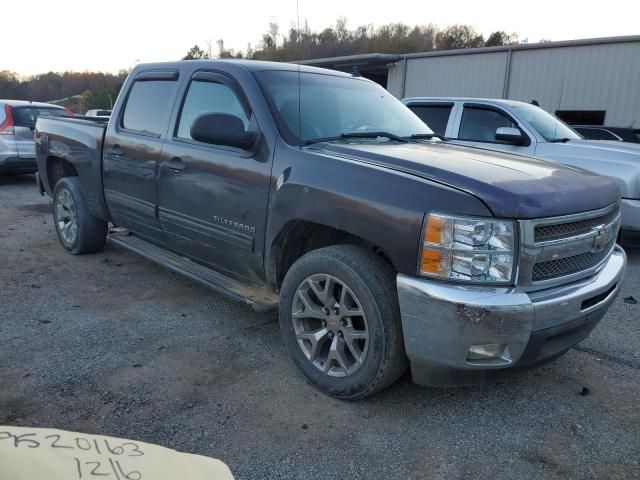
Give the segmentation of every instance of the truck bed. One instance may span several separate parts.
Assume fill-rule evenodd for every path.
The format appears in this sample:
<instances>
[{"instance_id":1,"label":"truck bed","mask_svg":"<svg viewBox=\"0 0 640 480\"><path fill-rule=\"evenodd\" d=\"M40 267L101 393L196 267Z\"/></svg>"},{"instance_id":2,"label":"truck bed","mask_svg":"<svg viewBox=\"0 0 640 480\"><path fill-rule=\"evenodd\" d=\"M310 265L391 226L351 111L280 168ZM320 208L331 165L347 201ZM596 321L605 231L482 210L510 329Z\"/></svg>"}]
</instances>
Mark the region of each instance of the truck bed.
<instances>
[{"instance_id":1,"label":"truck bed","mask_svg":"<svg viewBox=\"0 0 640 480\"><path fill-rule=\"evenodd\" d=\"M40 117L37 121L35 130L36 150L36 160L41 181L44 189L48 194L52 195L61 169L74 169L81 182L81 188L91 213L99 218L108 219L108 213L104 200L102 182L102 148L107 125L106 119L99 119L87 117Z\"/></svg>"}]
</instances>

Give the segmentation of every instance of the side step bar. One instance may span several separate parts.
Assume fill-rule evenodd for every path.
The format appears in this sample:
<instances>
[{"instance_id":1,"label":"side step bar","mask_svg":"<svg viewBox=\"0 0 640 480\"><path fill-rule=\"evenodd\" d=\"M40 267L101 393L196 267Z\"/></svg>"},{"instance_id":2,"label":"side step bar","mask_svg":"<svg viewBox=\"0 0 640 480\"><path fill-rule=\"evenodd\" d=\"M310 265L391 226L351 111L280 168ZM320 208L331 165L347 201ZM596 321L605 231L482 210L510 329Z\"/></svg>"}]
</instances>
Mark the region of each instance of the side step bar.
<instances>
[{"instance_id":1,"label":"side step bar","mask_svg":"<svg viewBox=\"0 0 640 480\"><path fill-rule=\"evenodd\" d=\"M126 230L114 231L108 237L109 241L115 245L122 247L150 260L175 272L183 275L205 286L243 302L250 304L256 311L261 312L272 310L278 307L279 296L265 286L243 283L214 271L191 260L133 235Z\"/></svg>"}]
</instances>

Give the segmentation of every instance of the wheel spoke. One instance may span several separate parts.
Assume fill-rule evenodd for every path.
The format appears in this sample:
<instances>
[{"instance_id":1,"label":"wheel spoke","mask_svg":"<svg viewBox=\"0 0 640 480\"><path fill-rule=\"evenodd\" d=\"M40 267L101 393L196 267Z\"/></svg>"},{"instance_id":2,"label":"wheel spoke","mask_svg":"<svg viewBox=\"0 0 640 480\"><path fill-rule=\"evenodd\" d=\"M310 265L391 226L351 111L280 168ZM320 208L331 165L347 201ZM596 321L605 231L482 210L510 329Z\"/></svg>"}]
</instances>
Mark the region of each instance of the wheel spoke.
<instances>
[{"instance_id":1,"label":"wheel spoke","mask_svg":"<svg viewBox=\"0 0 640 480\"><path fill-rule=\"evenodd\" d=\"M341 368L343 369L345 374L348 374L349 367L344 357L343 346L342 342L340 342L337 336L333 338L325 364L324 372L327 373L331 370L334 361L338 363Z\"/></svg>"},{"instance_id":2,"label":"wheel spoke","mask_svg":"<svg viewBox=\"0 0 640 480\"><path fill-rule=\"evenodd\" d=\"M69 225L69 230L70 238L73 239L76 237L78 231L78 227L76 223L72 221Z\"/></svg>"},{"instance_id":3,"label":"wheel spoke","mask_svg":"<svg viewBox=\"0 0 640 480\"><path fill-rule=\"evenodd\" d=\"M342 289L340 301L340 311L343 317L360 316L364 315L363 311L359 306L348 289L343 287Z\"/></svg>"},{"instance_id":4,"label":"wheel spoke","mask_svg":"<svg viewBox=\"0 0 640 480\"><path fill-rule=\"evenodd\" d=\"M61 221L65 219L68 215L66 210L63 205L57 203L56 208L56 215L59 221Z\"/></svg>"},{"instance_id":5,"label":"wheel spoke","mask_svg":"<svg viewBox=\"0 0 640 480\"><path fill-rule=\"evenodd\" d=\"M308 292L303 289L299 289L297 292L297 296L301 301L304 307L304 310L293 312L294 318L314 318L322 320L326 318L326 316L318 307L309 296Z\"/></svg>"},{"instance_id":6,"label":"wheel spoke","mask_svg":"<svg viewBox=\"0 0 640 480\"><path fill-rule=\"evenodd\" d=\"M317 359L320 351L325 342L328 340L328 329L322 328L314 332L302 332L296 334L296 338L301 341L307 341L311 344L311 348L309 350L309 359L313 362Z\"/></svg>"},{"instance_id":7,"label":"wheel spoke","mask_svg":"<svg viewBox=\"0 0 640 480\"><path fill-rule=\"evenodd\" d=\"M366 340L367 334L364 332L356 331L358 332L344 332L344 342L354 358L359 364L363 363L363 353L361 349L354 343L358 340Z\"/></svg>"},{"instance_id":8,"label":"wheel spoke","mask_svg":"<svg viewBox=\"0 0 640 480\"><path fill-rule=\"evenodd\" d=\"M324 281L324 288L320 284L322 280L316 280L308 279L307 282L310 287L319 300L322 302L325 307L330 307L332 303L332 294L335 284L335 282L333 278L329 276L325 276Z\"/></svg>"}]
</instances>

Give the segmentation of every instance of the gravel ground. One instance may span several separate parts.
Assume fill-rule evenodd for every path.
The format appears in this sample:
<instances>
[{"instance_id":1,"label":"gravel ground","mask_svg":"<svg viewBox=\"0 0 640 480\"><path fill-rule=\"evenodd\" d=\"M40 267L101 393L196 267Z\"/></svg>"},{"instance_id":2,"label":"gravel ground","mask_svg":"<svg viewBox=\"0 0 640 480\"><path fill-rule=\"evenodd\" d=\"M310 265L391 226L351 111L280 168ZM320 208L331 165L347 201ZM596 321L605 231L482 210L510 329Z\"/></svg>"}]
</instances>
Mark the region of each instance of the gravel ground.
<instances>
[{"instance_id":1,"label":"gravel ground","mask_svg":"<svg viewBox=\"0 0 640 480\"><path fill-rule=\"evenodd\" d=\"M286 479L555 478L640 478L640 329L638 319L639 306L622 302L631 294L640 300L640 251L629 251L629 268L621 295L588 340L552 364L503 383L474 388L432 389L412 385L408 377L370 400L348 403L327 398L310 387L290 362L280 342L276 314L261 314L118 248L109 245L103 253L76 257L66 254L55 237L48 200L38 195L31 175L0 179L0 424L58 428L137 439L180 450L219 458L228 464L238 479Z\"/></svg>"}]
</instances>

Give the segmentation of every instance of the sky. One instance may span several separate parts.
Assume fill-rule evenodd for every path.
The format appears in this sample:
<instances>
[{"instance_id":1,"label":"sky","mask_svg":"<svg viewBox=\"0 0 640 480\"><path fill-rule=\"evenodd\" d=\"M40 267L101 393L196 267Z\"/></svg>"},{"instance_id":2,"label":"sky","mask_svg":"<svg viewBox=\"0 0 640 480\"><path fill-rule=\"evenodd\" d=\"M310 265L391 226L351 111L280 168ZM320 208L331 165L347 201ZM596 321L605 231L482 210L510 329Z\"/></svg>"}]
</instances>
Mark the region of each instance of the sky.
<instances>
[{"instance_id":1,"label":"sky","mask_svg":"<svg viewBox=\"0 0 640 480\"><path fill-rule=\"evenodd\" d=\"M539 0L524 7L524 2L461 0L442 2L403 0L383 1L349 0L259 0L255 1L189 0L157 1L127 0L32 0L26 1L12 0L2 6L4 43L0 51L0 70L9 70L24 75L53 71L95 71L116 72L141 62L174 60L183 57L192 45L197 44L206 49L209 41L215 53L217 39L224 39L226 48L245 50L249 42L255 47L271 22L277 22L283 32L297 21L297 2L301 26L306 20L313 31L333 25L338 17L345 16L349 29L364 24L380 25L393 22L402 22L409 25L433 23L442 27L455 24L470 24L486 36L497 29L516 34L532 43L541 39L558 40L640 34L636 14L620 15L620 11L633 13L635 1L610 0L605 4L593 1Z\"/></svg>"}]
</instances>

